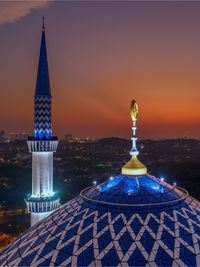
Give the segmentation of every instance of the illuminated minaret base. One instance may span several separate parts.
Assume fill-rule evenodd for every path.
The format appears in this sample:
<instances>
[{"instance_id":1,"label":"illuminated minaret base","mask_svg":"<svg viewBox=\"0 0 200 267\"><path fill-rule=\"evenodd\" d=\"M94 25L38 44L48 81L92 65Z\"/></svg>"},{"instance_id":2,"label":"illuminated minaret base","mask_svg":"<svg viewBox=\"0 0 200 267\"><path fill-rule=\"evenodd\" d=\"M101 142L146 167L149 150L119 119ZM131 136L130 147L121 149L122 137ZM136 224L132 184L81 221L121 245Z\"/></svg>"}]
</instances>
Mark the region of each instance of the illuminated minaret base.
<instances>
[{"instance_id":1,"label":"illuminated minaret base","mask_svg":"<svg viewBox=\"0 0 200 267\"><path fill-rule=\"evenodd\" d=\"M51 114L51 97L48 67L46 47L44 22L43 24L42 31L42 36L38 71L35 95L34 96L34 136L28 138L28 144L29 150L32 154L32 194L28 194L25 200L27 205L28 210L31 214L31 226L50 214L52 212L59 207L59 196L53 192L53 152L56 152L58 143L57 137L52 137Z\"/></svg>"}]
</instances>

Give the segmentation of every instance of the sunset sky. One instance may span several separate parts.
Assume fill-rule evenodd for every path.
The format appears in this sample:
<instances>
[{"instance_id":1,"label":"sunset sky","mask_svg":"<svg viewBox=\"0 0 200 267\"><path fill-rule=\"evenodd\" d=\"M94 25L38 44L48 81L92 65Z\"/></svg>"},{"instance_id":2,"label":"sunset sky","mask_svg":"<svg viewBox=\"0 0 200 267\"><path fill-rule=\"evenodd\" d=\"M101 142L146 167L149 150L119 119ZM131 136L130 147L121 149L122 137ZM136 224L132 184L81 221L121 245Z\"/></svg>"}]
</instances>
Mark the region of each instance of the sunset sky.
<instances>
[{"instance_id":1,"label":"sunset sky","mask_svg":"<svg viewBox=\"0 0 200 267\"><path fill-rule=\"evenodd\" d=\"M100 1L41 1L12 2L6 1L0 3L0 129L5 129L7 134L12 131L33 133L33 102L41 37L42 16L45 16L47 46L51 87L53 98L53 134L61 137L66 133L81 137L104 137L115 136L129 138L131 131L131 122L129 114L130 101L135 98L139 106L138 131L139 138L173 138L185 136L199 138L200 128L200 2L190 2L112 1L108 2Z\"/></svg>"}]
</instances>

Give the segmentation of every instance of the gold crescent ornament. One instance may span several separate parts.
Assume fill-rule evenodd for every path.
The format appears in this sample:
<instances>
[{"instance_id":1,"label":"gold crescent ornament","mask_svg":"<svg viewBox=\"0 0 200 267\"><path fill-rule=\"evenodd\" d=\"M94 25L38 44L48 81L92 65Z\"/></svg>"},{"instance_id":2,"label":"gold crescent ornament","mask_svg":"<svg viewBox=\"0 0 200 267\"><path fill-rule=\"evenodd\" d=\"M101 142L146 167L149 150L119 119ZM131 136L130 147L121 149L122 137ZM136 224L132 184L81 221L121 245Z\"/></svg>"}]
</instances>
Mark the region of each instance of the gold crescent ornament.
<instances>
[{"instance_id":1,"label":"gold crescent ornament","mask_svg":"<svg viewBox=\"0 0 200 267\"><path fill-rule=\"evenodd\" d=\"M135 100L132 100L130 108L130 114L133 121L136 121L137 120L138 112L138 106Z\"/></svg>"}]
</instances>

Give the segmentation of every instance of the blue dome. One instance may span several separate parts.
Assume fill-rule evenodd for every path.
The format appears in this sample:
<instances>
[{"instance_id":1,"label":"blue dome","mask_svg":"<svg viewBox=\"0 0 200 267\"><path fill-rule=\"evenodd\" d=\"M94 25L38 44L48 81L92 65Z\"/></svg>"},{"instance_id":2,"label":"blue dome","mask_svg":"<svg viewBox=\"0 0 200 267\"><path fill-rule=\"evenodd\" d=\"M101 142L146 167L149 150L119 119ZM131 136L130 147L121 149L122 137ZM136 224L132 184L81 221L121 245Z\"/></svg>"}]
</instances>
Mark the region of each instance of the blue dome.
<instances>
[{"instance_id":1,"label":"blue dome","mask_svg":"<svg viewBox=\"0 0 200 267\"><path fill-rule=\"evenodd\" d=\"M0 254L0 266L6 266L72 266L183 266L200 266L200 207L199 202L188 195L187 191L180 188L176 188L148 174L139 176L119 175L96 187L87 188L81 192L79 196L68 202L49 216L32 227L4 249Z\"/></svg>"}]
</instances>

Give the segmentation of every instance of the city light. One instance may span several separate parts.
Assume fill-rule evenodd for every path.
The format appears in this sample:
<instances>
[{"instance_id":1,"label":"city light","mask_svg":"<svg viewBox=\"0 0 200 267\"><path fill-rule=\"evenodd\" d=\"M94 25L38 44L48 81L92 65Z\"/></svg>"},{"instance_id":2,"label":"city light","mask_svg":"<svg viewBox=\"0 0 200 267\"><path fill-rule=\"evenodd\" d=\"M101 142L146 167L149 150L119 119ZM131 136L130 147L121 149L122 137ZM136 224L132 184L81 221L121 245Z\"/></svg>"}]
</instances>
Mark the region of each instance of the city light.
<instances>
[{"instance_id":1,"label":"city light","mask_svg":"<svg viewBox=\"0 0 200 267\"><path fill-rule=\"evenodd\" d=\"M98 184L97 188L100 192L101 190L101 188Z\"/></svg>"},{"instance_id":2,"label":"city light","mask_svg":"<svg viewBox=\"0 0 200 267\"><path fill-rule=\"evenodd\" d=\"M159 179L163 182L165 179L162 177Z\"/></svg>"}]
</instances>

